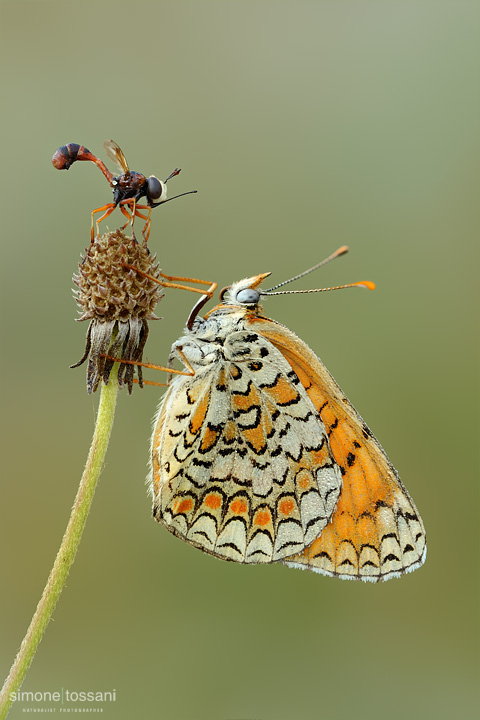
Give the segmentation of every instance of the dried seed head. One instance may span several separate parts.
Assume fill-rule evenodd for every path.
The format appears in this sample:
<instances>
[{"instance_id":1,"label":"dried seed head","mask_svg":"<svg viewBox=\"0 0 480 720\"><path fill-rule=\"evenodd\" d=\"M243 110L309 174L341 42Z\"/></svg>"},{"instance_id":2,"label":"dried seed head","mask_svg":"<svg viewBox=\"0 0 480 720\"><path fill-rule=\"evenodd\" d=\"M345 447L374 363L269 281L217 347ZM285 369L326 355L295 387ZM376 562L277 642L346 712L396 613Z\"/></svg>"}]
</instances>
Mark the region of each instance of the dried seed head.
<instances>
[{"instance_id":1,"label":"dried seed head","mask_svg":"<svg viewBox=\"0 0 480 720\"><path fill-rule=\"evenodd\" d=\"M82 312L80 320L93 319L109 321L114 320L126 321L132 317L154 319L153 310L163 294L162 287L145 276L125 266L130 265L141 271L158 279L160 271L156 258L150 254L146 246L138 243L133 238L125 236L121 230L106 233L86 248L86 253L79 266L79 274L74 276L74 281L79 289L75 294L77 302Z\"/></svg>"},{"instance_id":2,"label":"dried seed head","mask_svg":"<svg viewBox=\"0 0 480 720\"><path fill-rule=\"evenodd\" d=\"M85 352L81 360L70 367L77 367L88 358L87 377L87 390L90 394L96 390L101 379L107 384L114 361L104 358L106 354L119 359L141 362L143 351L148 334L148 320L157 318L152 311L163 296L163 287L145 275L160 278L160 269L155 256L150 255L147 246L138 243L134 238L125 236L121 230L105 233L90 245L80 263L79 272L73 279L78 288L74 294L81 313L79 321L90 319ZM142 382L141 367L129 364L121 364L118 375L120 386L127 384L130 393L132 391L134 375L137 369L140 386Z\"/></svg>"}]
</instances>

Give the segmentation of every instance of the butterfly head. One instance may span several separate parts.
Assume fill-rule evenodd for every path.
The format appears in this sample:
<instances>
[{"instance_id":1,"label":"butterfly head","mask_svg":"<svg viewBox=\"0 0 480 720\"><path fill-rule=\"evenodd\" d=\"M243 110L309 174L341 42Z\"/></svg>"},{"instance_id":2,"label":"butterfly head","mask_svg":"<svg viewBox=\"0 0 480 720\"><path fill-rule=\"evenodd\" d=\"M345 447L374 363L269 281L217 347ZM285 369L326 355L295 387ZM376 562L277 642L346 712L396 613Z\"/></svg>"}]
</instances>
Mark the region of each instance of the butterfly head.
<instances>
[{"instance_id":1,"label":"butterfly head","mask_svg":"<svg viewBox=\"0 0 480 720\"><path fill-rule=\"evenodd\" d=\"M234 283L229 287L224 288L220 293L220 299L223 304L227 305L231 305L239 307L248 307L252 308L258 305L260 301L260 297L264 294L258 289L259 285L272 273L265 273L245 279Z\"/></svg>"},{"instance_id":2,"label":"butterfly head","mask_svg":"<svg viewBox=\"0 0 480 720\"><path fill-rule=\"evenodd\" d=\"M264 273L241 280L223 289L220 293L221 304L212 309L205 317L209 317L213 312L231 312L232 307L238 310L243 309L245 313L259 315L261 311L259 304L261 298L279 295L313 293L356 287L361 287L371 290L375 289L375 284L370 281L363 281L328 287L299 290L278 290L282 287L311 273L337 257L345 254L348 250L347 246L342 246L324 260L293 277L283 281L272 287L265 290L258 289L260 285L271 273ZM192 329L194 321L200 310L211 296L205 294L194 307L187 322L187 328Z\"/></svg>"}]
</instances>

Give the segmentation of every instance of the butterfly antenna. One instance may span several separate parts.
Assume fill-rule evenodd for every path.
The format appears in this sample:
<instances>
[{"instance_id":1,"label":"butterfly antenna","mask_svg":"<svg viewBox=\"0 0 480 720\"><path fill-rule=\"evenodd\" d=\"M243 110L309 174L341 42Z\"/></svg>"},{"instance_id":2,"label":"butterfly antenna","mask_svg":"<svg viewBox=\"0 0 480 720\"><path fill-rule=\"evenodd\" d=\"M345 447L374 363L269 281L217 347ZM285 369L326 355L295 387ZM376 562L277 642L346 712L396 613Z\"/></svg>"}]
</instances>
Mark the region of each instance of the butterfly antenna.
<instances>
[{"instance_id":1,"label":"butterfly antenna","mask_svg":"<svg viewBox=\"0 0 480 720\"><path fill-rule=\"evenodd\" d=\"M374 290L376 286L372 281L361 281L337 286L323 288L302 290L291 290L285 291L273 292L267 291L259 293L264 296L270 296L284 294L304 294L309 293L324 292L334 290L344 289L352 287L360 287L365 288L370 290Z\"/></svg>"},{"instance_id":2,"label":"butterfly antenna","mask_svg":"<svg viewBox=\"0 0 480 720\"><path fill-rule=\"evenodd\" d=\"M278 284L267 290L264 291L260 294L271 294L272 291L277 289L301 278L325 265L331 261L347 253L349 250L348 246L343 246L339 248L327 258L310 268L297 275ZM306 291L287 291L290 292L308 292ZM278 293L272 293L273 294L280 294Z\"/></svg>"}]
</instances>

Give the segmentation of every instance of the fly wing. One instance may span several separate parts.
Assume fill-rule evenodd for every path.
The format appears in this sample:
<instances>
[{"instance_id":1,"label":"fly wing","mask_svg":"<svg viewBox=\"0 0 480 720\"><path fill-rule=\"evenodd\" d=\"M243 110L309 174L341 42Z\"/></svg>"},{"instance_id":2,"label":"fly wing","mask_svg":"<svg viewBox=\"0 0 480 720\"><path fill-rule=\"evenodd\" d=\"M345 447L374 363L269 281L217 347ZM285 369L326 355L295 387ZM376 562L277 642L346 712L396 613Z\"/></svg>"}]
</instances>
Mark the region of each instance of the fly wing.
<instances>
[{"instance_id":1,"label":"fly wing","mask_svg":"<svg viewBox=\"0 0 480 720\"><path fill-rule=\"evenodd\" d=\"M109 157L115 164L122 174L129 174L129 168L126 159L122 150L115 141L111 140L104 141L104 148L106 152Z\"/></svg>"}]
</instances>

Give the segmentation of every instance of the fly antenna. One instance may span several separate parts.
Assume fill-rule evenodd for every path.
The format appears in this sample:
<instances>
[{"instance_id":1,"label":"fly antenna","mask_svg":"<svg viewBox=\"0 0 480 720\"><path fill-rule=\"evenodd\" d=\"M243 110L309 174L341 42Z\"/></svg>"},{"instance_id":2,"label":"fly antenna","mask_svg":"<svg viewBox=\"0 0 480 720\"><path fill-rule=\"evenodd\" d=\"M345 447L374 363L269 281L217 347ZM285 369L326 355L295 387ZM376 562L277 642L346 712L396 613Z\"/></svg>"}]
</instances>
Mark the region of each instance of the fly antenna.
<instances>
[{"instance_id":1,"label":"fly antenna","mask_svg":"<svg viewBox=\"0 0 480 720\"><path fill-rule=\"evenodd\" d=\"M185 192L167 199L165 201L156 203L152 203L151 207L154 208L163 205L172 200L184 196L184 195L193 194L197 193L197 190L193 190L195 191L191 191Z\"/></svg>"},{"instance_id":2,"label":"fly antenna","mask_svg":"<svg viewBox=\"0 0 480 720\"><path fill-rule=\"evenodd\" d=\"M176 176L181 172L181 168L177 168L165 179L164 183L166 183L172 178Z\"/></svg>"}]
</instances>

